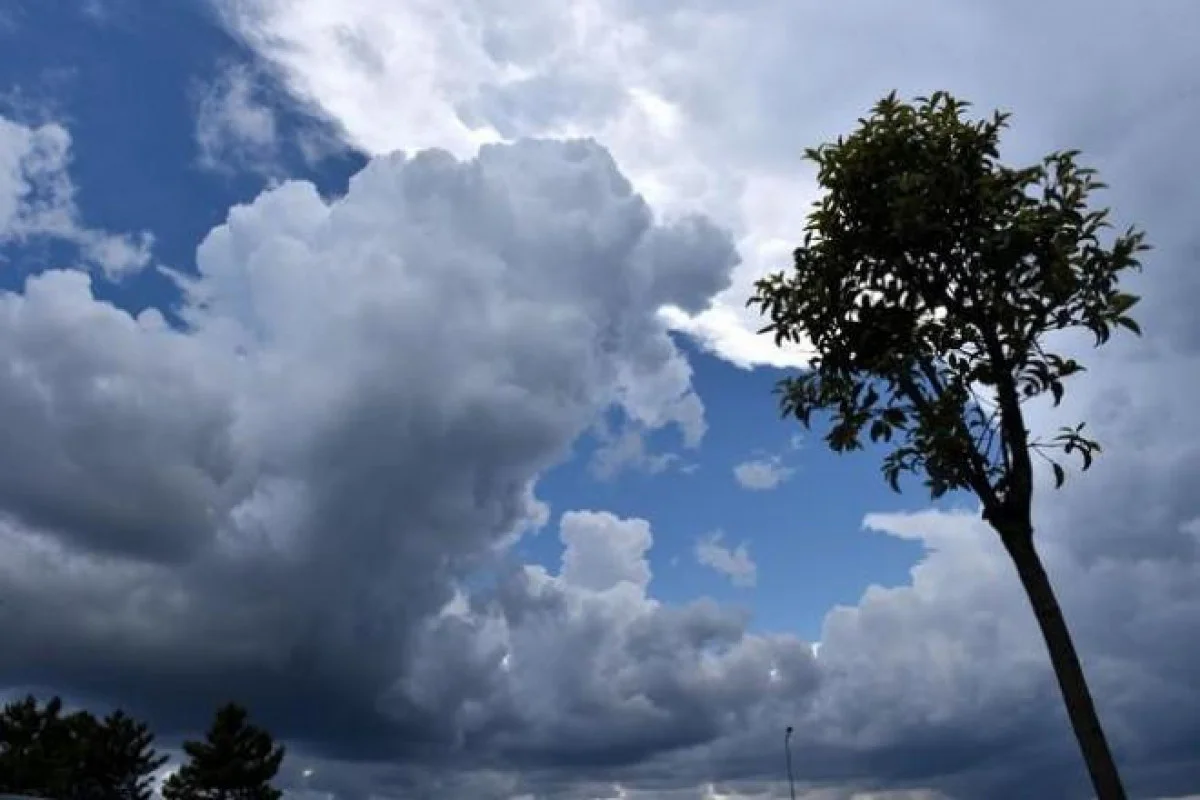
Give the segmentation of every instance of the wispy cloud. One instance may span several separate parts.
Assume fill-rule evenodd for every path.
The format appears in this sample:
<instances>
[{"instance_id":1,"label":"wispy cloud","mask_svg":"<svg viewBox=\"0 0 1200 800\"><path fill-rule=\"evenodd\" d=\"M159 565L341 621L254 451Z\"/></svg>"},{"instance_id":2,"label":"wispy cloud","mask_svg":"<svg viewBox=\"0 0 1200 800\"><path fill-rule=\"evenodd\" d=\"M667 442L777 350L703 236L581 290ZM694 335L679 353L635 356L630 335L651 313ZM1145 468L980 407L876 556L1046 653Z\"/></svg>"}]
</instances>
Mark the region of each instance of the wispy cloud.
<instances>
[{"instance_id":1,"label":"wispy cloud","mask_svg":"<svg viewBox=\"0 0 1200 800\"><path fill-rule=\"evenodd\" d=\"M68 172L71 154L71 138L66 129L55 123L47 123L32 127L0 116L0 246L40 238L53 239L76 246L83 260L102 269L110 277L118 277L142 269L150 263L153 238L149 233L115 234L89 227L82 222L75 200L76 188Z\"/></svg>"},{"instance_id":2,"label":"wispy cloud","mask_svg":"<svg viewBox=\"0 0 1200 800\"><path fill-rule=\"evenodd\" d=\"M680 461L680 455L673 453L656 453L649 450L641 431L630 428L604 442L596 451L591 460L590 468L594 476L602 480L609 480L626 469L634 469L653 475L662 473Z\"/></svg>"},{"instance_id":3,"label":"wispy cloud","mask_svg":"<svg viewBox=\"0 0 1200 800\"><path fill-rule=\"evenodd\" d=\"M196 126L195 135L201 167L224 172L235 166L270 172L278 155L278 127L274 111L262 99L259 77L245 65L227 65L213 81L203 86L196 105Z\"/></svg>"},{"instance_id":4,"label":"wispy cloud","mask_svg":"<svg viewBox=\"0 0 1200 800\"><path fill-rule=\"evenodd\" d=\"M723 534L719 531L700 538L696 543L694 553L698 562L728 577L735 586L752 587L757 584L757 567L750 554L747 543L743 542L732 549L723 543Z\"/></svg>"}]
</instances>

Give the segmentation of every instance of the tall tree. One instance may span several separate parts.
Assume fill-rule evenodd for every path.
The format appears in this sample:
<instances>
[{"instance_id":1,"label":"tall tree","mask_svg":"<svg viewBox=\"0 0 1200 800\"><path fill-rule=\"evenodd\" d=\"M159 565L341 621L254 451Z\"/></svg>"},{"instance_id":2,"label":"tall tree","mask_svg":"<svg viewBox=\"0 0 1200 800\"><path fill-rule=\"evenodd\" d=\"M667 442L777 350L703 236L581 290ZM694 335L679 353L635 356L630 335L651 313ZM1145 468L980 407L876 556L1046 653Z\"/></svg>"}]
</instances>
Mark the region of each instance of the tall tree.
<instances>
[{"instance_id":1,"label":"tall tree","mask_svg":"<svg viewBox=\"0 0 1200 800\"><path fill-rule=\"evenodd\" d=\"M977 122L964 117L968 105L941 91L909 104L892 94L880 101L852 134L805 152L817 167L823 194L810 215L791 271L760 280L750 301L771 321L761 330L783 343L812 348L810 369L779 383L782 411L810 428L816 411L830 419L825 442L837 453L861 449L865 440L895 443L883 462L884 476L898 492L901 473L919 473L934 498L958 489L973 492L1013 561L1044 638L1068 714L1099 800L1122 800L1126 795L1062 612L1033 542L1034 458L1045 458L1059 487L1066 476L1060 456L1077 456L1086 470L1099 448L1077 424L1048 439L1035 438L1027 428L1023 402L1048 394L1056 406L1064 394L1064 380L1084 367L1054 349L1059 331L1086 330L1102 345L1116 328L1141 332L1128 313L1138 299L1117 287L1122 274L1139 267L1138 254L1147 248L1138 229L1106 236L1108 211L1089 208L1089 194L1103 187L1092 170L1077 164L1078 151L1054 152L1030 167L1002 165L997 148L1009 115L998 113Z\"/></svg>"},{"instance_id":2,"label":"tall tree","mask_svg":"<svg viewBox=\"0 0 1200 800\"><path fill-rule=\"evenodd\" d=\"M284 757L284 748L276 745L268 732L249 723L246 708L230 703L219 709L204 741L187 741L183 746L189 760L164 783L163 800L279 800L283 793L269 785L276 775Z\"/></svg>"}]
</instances>

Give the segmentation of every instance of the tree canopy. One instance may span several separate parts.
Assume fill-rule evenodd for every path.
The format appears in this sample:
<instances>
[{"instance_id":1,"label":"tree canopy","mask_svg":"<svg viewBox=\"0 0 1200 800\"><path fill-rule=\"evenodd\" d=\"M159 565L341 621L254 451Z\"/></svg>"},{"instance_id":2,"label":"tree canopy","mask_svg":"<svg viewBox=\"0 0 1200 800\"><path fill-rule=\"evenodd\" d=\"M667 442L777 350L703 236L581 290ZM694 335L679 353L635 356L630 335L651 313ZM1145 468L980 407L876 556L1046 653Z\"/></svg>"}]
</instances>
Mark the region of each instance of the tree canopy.
<instances>
[{"instance_id":1,"label":"tree canopy","mask_svg":"<svg viewBox=\"0 0 1200 800\"><path fill-rule=\"evenodd\" d=\"M154 737L145 724L118 710L100 719L84 709L64 714L62 700L56 696L41 704L33 695L6 705L0 712L0 793L63 800L151 800L154 775L168 760L153 749ZM230 703L219 709L204 741L186 741L183 747L188 759L162 788L165 800L279 800L282 793L269 785L283 761L284 751L265 730L249 724L246 709Z\"/></svg>"},{"instance_id":2,"label":"tree canopy","mask_svg":"<svg viewBox=\"0 0 1200 800\"><path fill-rule=\"evenodd\" d=\"M189 759L163 786L163 800L279 800L283 793L269 785L281 766L285 752L283 746L277 746L269 733L249 723L247 710L235 704L228 704L219 709L204 740L184 742L184 750Z\"/></svg>"},{"instance_id":3,"label":"tree canopy","mask_svg":"<svg viewBox=\"0 0 1200 800\"><path fill-rule=\"evenodd\" d=\"M43 705L30 696L6 706L0 713L0 791L65 800L150 800L153 773L167 760L153 749L153 736L144 725L118 710L101 720L83 710L63 715L61 698L53 697Z\"/></svg>"},{"instance_id":4,"label":"tree canopy","mask_svg":"<svg viewBox=\"0 0 1200 800\"><path fill-rule=\"evenodd\" d=\"M806 151L824 193L811 212L791 270L759 280L751 300L770 321L760 332L813 349L809 369L784 379L778 386L782 411L810 428L817 413L831 420L825 441L837 453L864 448L864 439L892 445L881 469L895 491L903 473L919 473L934 499L956 489L973 491L1013 560L1045 640L1071 722L1099 800L1123 800L1125 793L1062 612L1033 543L1034 455L1046 459L1060 487L1066 474L1059 457L1077 455L1087 470L1099 448L1078 423L1045 440L1031 436L1022 404L1047 394L1059 405L1068 379L1085 368L1060 350L1063 332L1086 331L1101 345L1118 329L1141 332L1129 313L1139 299L1118 285L1148 247L1139 229L1109 236L1108 208L1091 209L1091 194L1104 186L1073 150L1054 152L1033 165L1013 167L1000 162L999 142L1009 116L999 112L978 121L963 116L970 105L940 91L907 104L892 93L879 102L851 135Z\"/></svg>"},{"instance_id":5,"label":"tree canopy","mask_svg":"<svg viewBox=\"0 0 1200 800\"><path fill-rule=\"evenodd\" d=\"M1029 439L1019 404L1047 393L1060 402L1066 378L1083 370L1081 363L1053 350L1052 333L1084 328L1103 344L1117 328L1139 331L1129 312L1138 299L1117 286L1122 274L1139 266L1138 254L1146 248L1143 232L1131 229L1104 242L1109 210L1088 208L1090 193L1103 187L1094 170L1079 165L1077 151L1054 152L1032 166L1010 167L999 162L999 140L1009 116L1000 112L976 122L963 117L969 105L942 91L908 105L892 94L880 101L852 135L807 151L825 193L815 206L794 257L794 270L760 280L750 301L771 321L762 329L777 341L812 346L811 369L781 382L782 409L808 426L815 411L833 415L826 441L835 452L862 448L864 439L897 443L882 465L887 480L896 490L903 472L921 473L933 497L962 488L976 493L990 519L1005 520L1010 509L1027 505L1032 489L1032 453L1048 458L1060 484L1066 475L1054 452L1079 456L1086 469L1099 446L1084 436L1082 425L1065 428L1050 440Z\"/></svg>"}]
</instances>

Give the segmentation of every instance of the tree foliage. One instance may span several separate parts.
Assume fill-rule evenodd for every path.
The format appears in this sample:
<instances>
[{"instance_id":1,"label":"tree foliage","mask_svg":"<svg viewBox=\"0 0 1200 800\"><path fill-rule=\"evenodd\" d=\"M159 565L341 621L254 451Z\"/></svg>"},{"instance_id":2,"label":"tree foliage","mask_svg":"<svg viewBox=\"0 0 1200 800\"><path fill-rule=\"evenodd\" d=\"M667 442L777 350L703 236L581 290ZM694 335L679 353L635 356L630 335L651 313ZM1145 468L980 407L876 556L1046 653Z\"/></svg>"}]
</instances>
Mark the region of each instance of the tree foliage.
<instances>
[{"instance_id":1,"label":"tree foliage","mask_svg":"<svg viewBox=\"0 0 1200 800\"><path fill-rule=\"evenodd\" d=\"M76 715L76 739L81 745L80 770L89 779L76 784L81 789L90 784L91 793L84 796L118 800L149 800L152 796L152 775L168 760L165 755L159 756L153 748L154 737L145 724L118 710L99 720L84 712Z\"/></svg>"},{"instance_id":2,"label":"tree foliage","mask_svg":"<svg viewBox=\"0 0 1200 800\"><path fill-rule=\"evenodd\" d=\"M880 101L852 135L806 151L826 192L810 216L790 274L778 273L759 282L751 300L770 321L763 329L780 342L812 346L811 369L779 384L783 412L810 427L814 413L827 412L833 421L825 439L835 452L859 449L866 439L895 445L883 463L884 476L897 492L902 473L920 473L933 498L961 488L975 492L994 526L1018 527L1032 495L1033 454L1051 461L1058 485L1066 475L1057 455L1078 456L1086 470L1099 448L1077 424L1046 440L1029 438L1021 404L1048 393L1056 404L1063 398L1064 380L1084 369L1077 361L1053 350L1054 333L1083 329L1102 345L1117 328L1140 332L1129 312L1139 298L1119 290L1121 274L1139 267L1138 254L1146 248L1142 233L1132 228L1105 241L1109 210L1088 208L1091 193L1104 187L1093 170L1079 165L1077 151L1055 152L1031 166L1009 167L999 161L999 139L1009 117L1001 112L977 122L963 117L969 105L942 91L907 105L892 94Z\"/></svg>"},{"instance_id":3,"label":"tree foliage","mask_svg":"<svg viewBox=\"0 0 1200 800\"><path fill-rule=\"evenodd\" d=\"M1129 313L1139 298L1120 290L1121 277L1140 266L1138 254L1147 249L1142 231L1111 235L1107 209L1090 208L1091 193L1104 187L1093 170L1079 165L1077 151L1055 152L1031 166L1011 167L1000 162L999 139L1008 122L1005 113L974 121L963 117L968 105L941 91L908 105L893 94L880 101L851 135L807 151L825 192L810 215L790 274L778 273L759 282L751 300L770 321L762 330L777 341L812 346L810 370L780 382L781 409L810 428L818 412L831 420L826 442L837 453L863 448L865 439L892 444L882 466L886 479L897 492L902 473L919 473L934 499L956 489L973 491L1012 558L1044 638L1072 725L1099 800L1124 800L1126 795L1058 601L1034 546L1032 520L1033 456L1046 458L1060 487L1066 475L1060 456L1078 456L1086 470L1100 448L1079 423L1046 440L1031 438L1022 404L1048 394L1056 406L1063 398L1066 380L1084 367L1055 348L1064 332L1085 331L1101 346L1119 329L1141 332Z\"/></svg>"},{"instance_id":4,"label":"tree foliage","mask_svg":"<svg viewBox=\"0 0 1200 800\"><path fill-rule=\"evenodd\" d=\"M152 774L167 760L153 750L153 736L143 724L118 711L100 720L85 710L63 715L61 698L54 697L43 706L30 696L6 706L0 713L0 791L66 800L150 800Z\"/></svg>"},{"instance_id":5,"label":"tree foliage","mask_svg":"<svg viewBox=\"0 0 1200 800\"><path fill-rule=\"evenodd\" d=\"M30 695L25 699L7 704L0 713L0 791L17 794L50 794L62 787L73 760L73 756L67 720L62 716L62 701L55 697L42 706Z\"/></svg>"},{"instance_id":6,"label":"tree foliage","mask_svg":"<svg viewBox=\"0 0 1200 800\"><path fill-rule=\"evenodd\" d=\"M163 800L279 800L283 792L271 787L270 782L276 775L284 757L284 748L276 745L269 733L249 723L247 710L233 703L220 708L204 740L186 742L183 747L189 759L163 786Z\"/></svg>"}]
</instances>

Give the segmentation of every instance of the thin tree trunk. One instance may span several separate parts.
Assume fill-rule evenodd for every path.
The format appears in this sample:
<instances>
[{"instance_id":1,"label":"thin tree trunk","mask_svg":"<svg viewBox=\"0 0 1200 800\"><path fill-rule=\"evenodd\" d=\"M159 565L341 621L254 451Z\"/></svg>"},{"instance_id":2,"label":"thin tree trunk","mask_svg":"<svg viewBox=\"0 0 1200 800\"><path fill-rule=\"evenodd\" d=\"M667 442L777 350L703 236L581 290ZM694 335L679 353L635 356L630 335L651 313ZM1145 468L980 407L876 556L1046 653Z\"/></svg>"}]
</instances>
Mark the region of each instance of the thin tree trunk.
<instances>
[{"instance_id":1,"label":"thin tree trunk","mask_svg":"<svg viewBox=\"0 0 1200 800\"><path fill-rule=\"evenodd\" d=\"M1097 800L1126 800L1126 793L1091 696L1084 673L1064 617L1047 574L1036 551L1031 534L1002 537L1019 575L1044 638L1072 727L1086 763Z\"/></svg>"}]
</instances>

